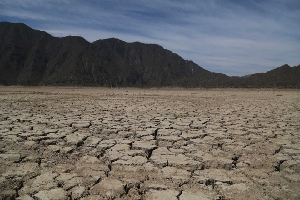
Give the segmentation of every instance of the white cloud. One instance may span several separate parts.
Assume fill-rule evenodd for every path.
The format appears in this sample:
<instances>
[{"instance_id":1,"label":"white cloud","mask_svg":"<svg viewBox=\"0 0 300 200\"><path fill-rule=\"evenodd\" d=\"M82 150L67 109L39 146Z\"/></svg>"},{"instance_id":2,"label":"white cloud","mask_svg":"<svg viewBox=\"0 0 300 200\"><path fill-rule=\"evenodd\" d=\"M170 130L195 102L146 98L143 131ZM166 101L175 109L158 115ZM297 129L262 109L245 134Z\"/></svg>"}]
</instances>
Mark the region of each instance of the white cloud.
<instances>
[{"instance_id":1,"label":"white cloud","mask_svg":"<svg viewBox=\"0 0 300 200\"><path fill-rule=\"evenodd\" d=\"M140 41L146 43L156 43L179 54L185 59L192 60L204 68L213 71L224 72L230 75L243 75L258 72L264 72L283 64L298 65L300 61L298 57L300 50L300 26L296 23L300 21L300 15L287 4L300 5L296 1L292 0L287 3L281 0L273 1L266 1L258 3L251 1L235 3L228 1L218 1L214 0L204 1L189 0L191 1L157 0L150 1L142 0L138 1L132 0L125 1L115 0L90 1L48 0L0 0L0 16L32 20L33 28L44 30L55 36L61 37L69 35L82 36L90 42L100 39L115 37L128 42Z\"/></svg>"}]
</instances>

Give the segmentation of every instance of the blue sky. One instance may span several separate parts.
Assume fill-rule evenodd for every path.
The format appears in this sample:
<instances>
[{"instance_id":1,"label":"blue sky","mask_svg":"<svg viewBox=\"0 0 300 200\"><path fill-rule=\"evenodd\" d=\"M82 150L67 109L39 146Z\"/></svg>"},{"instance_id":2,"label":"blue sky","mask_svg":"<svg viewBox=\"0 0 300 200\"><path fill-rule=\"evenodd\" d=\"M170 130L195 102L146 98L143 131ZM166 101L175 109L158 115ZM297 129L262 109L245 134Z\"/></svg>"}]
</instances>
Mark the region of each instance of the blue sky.
<instances>
[{"instance_id":1,"label":"blue sky","mask_svg":"<svg viewBox=\"0 0 300 200\"><path fill-rule=\"evenodd\" d=\"M96 40L114 37L129 42L139 41L145 43L156 43L180 55L185 59L193 61L207 70L224 73L233 76L238 76L267 71L285 64L292 66L300 64L300 0L294 0L201 0L95 0L0 0L0 21L21 22L26 24L33 28L46 31L54 36L61 37L69 35L80 36L91 42Z\"/></svg>"}]
</instances>

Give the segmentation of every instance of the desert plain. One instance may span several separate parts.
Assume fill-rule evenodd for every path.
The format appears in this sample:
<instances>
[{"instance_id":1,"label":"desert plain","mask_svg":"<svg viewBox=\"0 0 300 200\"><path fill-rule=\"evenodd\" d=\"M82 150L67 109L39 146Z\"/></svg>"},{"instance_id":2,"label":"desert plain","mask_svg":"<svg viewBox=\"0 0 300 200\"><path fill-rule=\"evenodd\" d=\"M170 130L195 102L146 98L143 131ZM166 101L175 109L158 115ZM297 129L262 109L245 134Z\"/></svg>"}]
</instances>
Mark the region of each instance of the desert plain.
<instances>
[{"instance_id":1,"label":"desert plain","mask_svg":"<svg viewBox=\"0 0 300 200\"><path fill-rule=\"evenodd\" d=\"M183 200L272 199L277 200L300 199L300 90L252 89L177 89L93 88L59 87L4 87L0 88L0 199L39 200L63 200L70 199L91 200L102 199Z\"/></svg>"}]
</instances>

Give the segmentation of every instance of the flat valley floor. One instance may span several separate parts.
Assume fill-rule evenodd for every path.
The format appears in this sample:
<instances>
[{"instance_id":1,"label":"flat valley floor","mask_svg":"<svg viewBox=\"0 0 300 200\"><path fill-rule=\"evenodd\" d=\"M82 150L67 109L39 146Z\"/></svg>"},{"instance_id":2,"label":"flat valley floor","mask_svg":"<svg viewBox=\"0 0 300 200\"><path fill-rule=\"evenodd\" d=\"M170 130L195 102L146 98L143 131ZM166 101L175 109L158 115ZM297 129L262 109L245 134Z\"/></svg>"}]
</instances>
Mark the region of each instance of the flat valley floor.
<instances>
[{"instance_id":1,"label":"flat valley floor","mask_svg":"<svg viewBox=\"0 0 300 200\"><path fill-rule=\"evenodd\" d=\"M0 199L49 200L79 199L84 200L109 199L136 199L183 200L272 199L277 200L300 199L300 90L209 89L142 89L126 88L120 89L100 88L2 87L0 89Z\"/></svg>"}]
</instances>

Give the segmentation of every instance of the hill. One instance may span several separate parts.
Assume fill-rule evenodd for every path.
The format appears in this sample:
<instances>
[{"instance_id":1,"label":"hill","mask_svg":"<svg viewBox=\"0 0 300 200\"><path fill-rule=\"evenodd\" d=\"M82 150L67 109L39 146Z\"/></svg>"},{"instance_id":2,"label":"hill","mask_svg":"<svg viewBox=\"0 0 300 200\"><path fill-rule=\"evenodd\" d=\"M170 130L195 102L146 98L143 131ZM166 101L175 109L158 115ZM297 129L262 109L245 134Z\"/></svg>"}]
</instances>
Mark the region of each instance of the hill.
<instances>
[{"instance_id":1,"label":"hill","mask_svg":"<svg viewBox=\"0 0 300 200\"><path fill-rule=\"evenodd\" d=\"M178 55L156 44L145 44L137 42L129 43L113 38L96 41L92 43L88 42L84 38L76 36L71 36L60 38L54 37L43 31L35 30L22 23L16 23L0 22L0 84L9 85L68 85L122 87L126 87L130 86L141 87L177 86L190 87L278 87L300 87L299 80L299 66L292 68L286 65L264 74L256 74L241 78L231 77L218 73L209 72L191 61L184 60Z\"/></svg>"}]
</instances>

